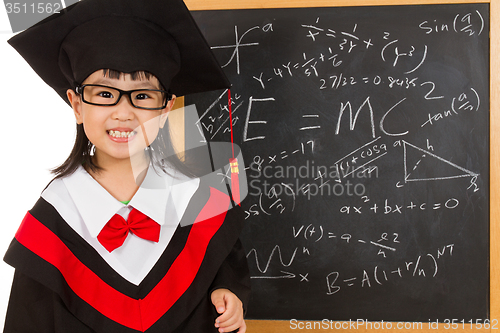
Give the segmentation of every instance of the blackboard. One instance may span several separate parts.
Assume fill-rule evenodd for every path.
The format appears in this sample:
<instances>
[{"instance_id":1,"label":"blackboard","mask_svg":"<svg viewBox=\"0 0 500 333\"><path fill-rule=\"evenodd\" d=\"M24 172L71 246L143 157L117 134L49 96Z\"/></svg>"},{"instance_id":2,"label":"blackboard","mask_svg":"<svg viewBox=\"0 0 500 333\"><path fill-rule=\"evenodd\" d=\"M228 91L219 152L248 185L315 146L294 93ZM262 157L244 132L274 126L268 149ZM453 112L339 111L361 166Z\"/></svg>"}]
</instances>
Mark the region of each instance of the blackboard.
<instances>
[{"instance_id":1,"label":"blackboard","mask_svg":"<svg viewBox=\"0 0 500 333\"><path fill-rule=\"evenodd\" d=\"M192 13L232 83L234 139L241 146L245 161L249 194L242 204L246 212L246 224L242 237L251 270L253 293L246 317L256 319L268 319L429 321L455 319L466 321L489 318L489 7L485 4L201 11ZM210 140L229 140L227 90L186 97L186 105L195 104L201 118L198 124Z\"/></svg>"}]
</instances>

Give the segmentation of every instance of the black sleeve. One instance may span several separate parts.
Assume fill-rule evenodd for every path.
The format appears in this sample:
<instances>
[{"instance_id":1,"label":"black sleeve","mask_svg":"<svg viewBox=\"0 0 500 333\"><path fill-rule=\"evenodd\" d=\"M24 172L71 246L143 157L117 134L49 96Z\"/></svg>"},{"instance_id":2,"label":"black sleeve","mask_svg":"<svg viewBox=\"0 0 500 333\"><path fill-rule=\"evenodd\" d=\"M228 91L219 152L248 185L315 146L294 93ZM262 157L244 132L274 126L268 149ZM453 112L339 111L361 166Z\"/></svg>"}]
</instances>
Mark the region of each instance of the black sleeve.
<instances>
[{"instance_id":1,"label":"black sleeve","mask_svg":"<svg viewBox=\"0 0 500 333\"><path fill-rule=\"evenodd\" d=\"M4 329L4 333L45 333L54 332L54 310L53 303L54 293L43 285L33 280L16 270L12 286L6 317Z\"/></svg>"},{"instance_id":2,"label":"black sleeve","mask_svg":"<svg viewBox=\"0 0 500 333\"><path fill-rule=\"evenodd\" d=\"M240 240L238 239L231 251L222 264L211 286L210 293L217 289L225 288L232 292L242 301L244 309L247 309L247 307L250 295L250 276L245 253Z\"/></svg>"},{"instance_id":3,"label":"black sleeve","mask_svg":"<svg viewBox=\"0 0 500 333\"><path fill-rule=\"evenodd\" d=\"M68 310L62 301L58 294L36 281L16 270L11 291L5 322L4 333L93 333L94 331L80 321L72 314Z\"/></svg>"}]
</instances>

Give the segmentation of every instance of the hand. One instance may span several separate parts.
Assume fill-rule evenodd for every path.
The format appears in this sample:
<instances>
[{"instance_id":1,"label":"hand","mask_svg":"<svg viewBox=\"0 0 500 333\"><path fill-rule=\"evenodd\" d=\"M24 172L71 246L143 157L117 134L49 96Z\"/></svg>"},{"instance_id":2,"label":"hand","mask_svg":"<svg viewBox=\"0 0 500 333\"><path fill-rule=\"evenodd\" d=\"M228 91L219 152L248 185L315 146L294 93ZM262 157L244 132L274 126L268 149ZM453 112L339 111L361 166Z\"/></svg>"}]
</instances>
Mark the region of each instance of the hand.
<instances>
[{"instance_id":1,"label":"hand","mask_svg":"<svg viewBox=\"0 0 500 333\"><path fill-rule=\"evenodd\" d=\"M238 329L237 333L246 333L246 325L243 318L243 307L242 303L236 295L227 289L218 289L212 292L211 297L212 302L220 316L216 318L215 327L219 328L219 332L232 332Z\"/></svg>"}]
</instances>

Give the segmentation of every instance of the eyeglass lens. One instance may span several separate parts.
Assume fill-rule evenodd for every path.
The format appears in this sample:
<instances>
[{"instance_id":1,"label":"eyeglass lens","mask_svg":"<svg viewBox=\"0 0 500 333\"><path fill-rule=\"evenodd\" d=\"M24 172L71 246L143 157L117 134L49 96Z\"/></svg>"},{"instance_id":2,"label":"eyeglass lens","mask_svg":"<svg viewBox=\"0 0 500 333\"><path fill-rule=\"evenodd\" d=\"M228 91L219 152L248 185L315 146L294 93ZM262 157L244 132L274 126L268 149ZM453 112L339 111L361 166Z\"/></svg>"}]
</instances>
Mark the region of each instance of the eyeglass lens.
<instances>
[{"instance_id":1,"label":"eyeglass lens","mask_svg":"<svg viewBox=\"0 0 500 333\"><path fill-rule=\"evenodd\" d=\"M113 105L117 103L120 97L120 91L111 87L98 86L92 85L83 86L83 100L94 104L106 106L107 105ZM141 108L149 108L151 109L163 107L165 104L166 94L160 91L150 90L138 90L130 93L130 100L133 106Z\"/></svg>"}]
</instances>

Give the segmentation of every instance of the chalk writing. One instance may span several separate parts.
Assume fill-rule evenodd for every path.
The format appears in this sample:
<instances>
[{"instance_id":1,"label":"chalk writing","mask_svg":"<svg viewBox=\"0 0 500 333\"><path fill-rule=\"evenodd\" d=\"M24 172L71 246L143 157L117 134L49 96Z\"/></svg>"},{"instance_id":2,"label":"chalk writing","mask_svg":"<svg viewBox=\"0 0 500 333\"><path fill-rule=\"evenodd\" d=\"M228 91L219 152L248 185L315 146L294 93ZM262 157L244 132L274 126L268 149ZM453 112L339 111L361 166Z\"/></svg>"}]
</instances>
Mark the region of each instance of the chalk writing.
<instances>
[{"instance_id":1,"label":"chalk writing","mask_svg":"<svg viewBox=\"0 0 500 333\"><path fill-rule=\"evenodd\" d=\"M391 268L383 268L376 266L369 269L365 269L355 276L345 278L341 278L340 272L331 272L326 276L327 288L326 295L333 295L341 291L343 283L348 287L352 287L371 288L377 285L382 286L388 283L395 279L422 278L434 278L438 275L439 269L438 260L442 260L447 257L452 257L455 244L448 244L439 249L434 253L427 253L419 256L415 259L406 261L402 265Z\"/></svg>"},{"instance_id":2,"label":"chalk writing","mask_svg":"<svg viewBox=\"0 0 500 333\"><path fill-rule=\"evenodd\" d=\"M280 319L301 316L320 319L339 313L339 320L355 317L426 320L436 317L450 318L454 310L479 316L487 315L488 275L489 93L489 6L477 3L456 5L319 8L225 11L208 15L194 13L201 21L202 30L231 83L233 136L242 149L249 196L241 203L246 225L241 236L255 289L250 317ZM229 110L227 90L194 99L200 112L197 128L209 140L229 141ZM415 309L405 303L410 299L423 306ZM374 311L373 304L385 304Z\"/></svg>"}]
</instances>

